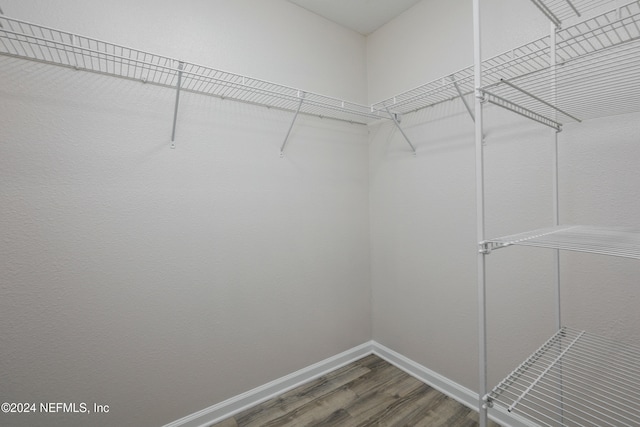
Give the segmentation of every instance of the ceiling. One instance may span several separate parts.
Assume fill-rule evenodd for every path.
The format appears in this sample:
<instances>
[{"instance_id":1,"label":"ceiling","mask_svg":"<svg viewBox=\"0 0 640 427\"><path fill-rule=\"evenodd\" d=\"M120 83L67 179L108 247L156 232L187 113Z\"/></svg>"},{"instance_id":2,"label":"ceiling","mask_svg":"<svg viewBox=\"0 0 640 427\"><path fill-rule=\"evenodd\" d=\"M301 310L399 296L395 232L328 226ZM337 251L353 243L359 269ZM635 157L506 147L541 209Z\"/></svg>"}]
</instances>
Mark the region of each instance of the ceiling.
<instances>
[{"instance_id":1,"label":"ceiling","mask_svg":"<svg viewBox=\"0 0 640 427\"><path fill-rule=\"evenodd\" d=\"M422 0L289 0L289 1L325 18L364 35L368 35L376 30L402 13L421 1Z\"/></svg>"}]
</instances>

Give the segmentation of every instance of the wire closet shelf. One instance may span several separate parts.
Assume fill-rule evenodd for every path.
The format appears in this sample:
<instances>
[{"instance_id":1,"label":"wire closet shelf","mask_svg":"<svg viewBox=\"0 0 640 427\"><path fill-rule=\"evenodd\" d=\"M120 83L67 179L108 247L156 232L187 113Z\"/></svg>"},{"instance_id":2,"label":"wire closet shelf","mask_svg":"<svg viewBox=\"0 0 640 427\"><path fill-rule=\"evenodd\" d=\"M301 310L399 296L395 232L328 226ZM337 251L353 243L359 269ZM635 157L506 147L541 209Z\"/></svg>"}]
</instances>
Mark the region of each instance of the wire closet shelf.
<instances>
[{"instance_id":1,"label":"wire closet shelf","mask_svg":"<svg viewBox=\"0 0 640 427\"><path fill-rule=\"evenodd\" d=\"M481 90L487 101L559 130L563 122L568 122L640 111L640 81L637 77L640 73L640 2L634 1L624 6L558 31L556 47L556 64L513 77L504 76L497 80L487 79Z\"/></svg>"},{"instance_id":2,"label":"wire closet shelf","mask_svg":"<svg viewBox=\"0 0 640 427\"><path fill-rule=\"evenodd\" d=\"M552 22L559 28L565 20L576 18L581 18L583 14L591 10L604 6L608 6L615 5L615 0L531 0L534 5Z\"/></svg>"},{"instance_id":3,"label":"wire closet shelf","mask_svg":"<svg viewBox=\"0 0 640 427\"><path fill-rule=\"evenodd\" d=\"M0 54L35 61L139 81L156 85L175 88L179 81L181 90L278 109L316 116L361 124L365 124L383 118L380 114L372 112L370 107L224 71L103 41L0 15Z\"/></svg>"},{"instance_id":4,"label":"wire closet shelf","mask_svg":"<svg viewBox=\"0 0 640 427\"><path fill-rule=\"evenodd\" d=\"M474 94L474 66L469 66L444 77L439 78L402 93L373 104L371 108L373 112L383 112L388 109L399 114L406 114L411 113L446 102L462 98L470 110L471 103L465 99ZM483 71L489 81L496 81L506 76L511 77L540 70L550 65L549 58L550 46L548 36L531 42L483 61Z\"/></svg>"},{"instance_id":5,"label":"wire closet shelf","mask_svg":"<svg viewBox=\"0 0 640 427\"><path fill-rule=\"evenodd\" d=\"M503 237L490 239L485 242L489 251L513 245L538 247L589 253L636 259L640 259L640 228L581 226L575 225L544 228Z\"/></svg>"},{"instance_id":6,"label":"wire closet shelf","mask_svg":"<svg viewBox=\"0 0 640 427\"><path fill-rule=\"evenodd\" d=\"M640 8L639 3L635 1L618 10L600 15L557 32L557 40L554 46L557 60L563 64L591 53L636 39L639 35L638 25ZM485 95L491 95L490 102L503 97L503 103L510 106L512 110L526 115L531 118L542 119L544 123L556 126L556 121L546 119L542 115L526 114L527 109L508 99L499 92L491 90L496 86L509 88L508 83L530 75L548 72L553 63L551 59L553 42L550 37L546 36L482 61L483 77L485 84L483 88ZM474 92L474 66L469 66L444 77L434 80L410 90L373 104L371 108L374 112L384 112L388 109L399 114L409 114L445 102L472 96ZM596 1L574 2L579 6L592 6L589 9L602 4L601 0ZM553 3L563 4L567 5L566 0ZM545 90L551 88L551 84L545 84ZM521 93L515 89L516 94Z\"/></svg>"},{"instance_id":7,"label":"wire closet shelf","mask_svg":"<svg viewBox=\"0 0 640 427\"><path fill-rule=\"evenodd\" d=\"M577 426L581 427L598 426L640 426L640 390L636 387L640 380L640 348L618 342L585 332L563 327L497 386L483 399L491 405L521 416L537 425L546 426Z\"/></svg>"}]
</instances>

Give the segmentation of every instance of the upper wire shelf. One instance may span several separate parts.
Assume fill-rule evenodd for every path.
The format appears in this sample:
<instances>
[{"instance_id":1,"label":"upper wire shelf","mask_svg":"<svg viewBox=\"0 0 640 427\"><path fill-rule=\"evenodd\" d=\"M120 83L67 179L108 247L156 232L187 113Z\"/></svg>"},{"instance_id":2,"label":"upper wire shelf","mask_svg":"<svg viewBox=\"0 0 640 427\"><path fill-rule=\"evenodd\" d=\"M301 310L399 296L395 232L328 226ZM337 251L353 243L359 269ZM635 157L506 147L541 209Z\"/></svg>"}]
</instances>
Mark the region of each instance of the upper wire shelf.
<instances>
[{"instance_id":1,"label":"upper wire shelf","mask_svg":"<svg viewBox=\"0 0 640 427\"><path fill-rule=\"evenodd\" d=\"M520 415L537 425L548 426L640 426L640 392L637 387L640 377L640 348L581 331L563 327L487 395L485 399L490 405L497 406L511 413Z\"/></svg>"},{"instance_id":2,"label":"upper wire shelf","mask_svg":"<svg viewBox=\"0 0 640 427\"><path fill-rule=\"evenodd\" d=\"M490 239L485 242L488 250L492 250L512 245L530 246L590 253L636 259L640 259L640 229L635 228L611 227L577 226L559 226L540 229L498 238Z\"/></svg>"},{"instance_id":3,"label":"upper wire shelf","mask_svg":"<svg viewBox=\"0 0 640 427\"><path fill-rule=\"evenodd\" d=\"M449 75L422 85L410 90L371 105L372 112L383 113L388 109L394 113L407 114L445 102L464 98L474 93L474 66L469 66ZM550 49L549 38L545 37L531 42L483 61L483 73L487 81L495 82L506 77L513 77L542 69L550 65L549 55ZM469 106L465 100L465 105Z\"/></svg>"},{"instance_id":4,"label":"upper wire shelf","mask_svg":"<svg viewBox=\"0 0 640 427\"><path fill-rule=\"evenodd\" d=\"M640 1L635 1L622 7L600 15L557 32L556 57L558 65L551 65L513 77L505 76L494 82L487 79L481 90L488 101L560 130L561 123L632 112L640 110L640 82L637 77L640 72Z\"/></svg>"},{"instance_id":5,"label":"upper wire shelf","mask_svg":"<svg viewBox=\"0 0 640 427\"><path fill-rule=\"evenodd\" d=\"M558 27L561 27L563 21L574 18L582 18L583 14L591 10L604 6L615 4L615 0L530 0L546 17Z\"/></svg>"},{"instance_id":6,"label":"upper wire shelf","mask_svg":"<svg viewBox=\"0 0 640 427\"><path fill-rule=\"evenodd\" d=\"M269 82L223 71L75 34L34 24L0 15L0 54L119 77L167 87L175 87L180 77L181 90L296 112L299 107L300 113L355 123L364 124L382 118L379 114L372 112L370 107Z\"/></svg>"}]
</instances>

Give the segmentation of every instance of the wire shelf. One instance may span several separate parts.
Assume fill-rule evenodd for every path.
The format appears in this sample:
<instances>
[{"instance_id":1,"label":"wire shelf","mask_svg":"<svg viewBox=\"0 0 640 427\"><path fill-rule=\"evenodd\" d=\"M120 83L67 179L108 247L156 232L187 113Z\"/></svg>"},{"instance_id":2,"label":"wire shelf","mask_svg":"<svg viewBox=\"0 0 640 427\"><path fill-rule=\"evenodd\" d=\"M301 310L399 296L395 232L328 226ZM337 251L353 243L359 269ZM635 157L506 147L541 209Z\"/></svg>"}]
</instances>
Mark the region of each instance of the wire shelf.
<instances>
[{"instance_id":1,"label":"wire shelf","mask_svg":"<svg viewBox=\"0 0 640 427\"><path fill-rule=\"evenodd\" d=\"M450 75L437 79L395 96L373 104L371 108L373 112L385 113L387 109L399 114L407 114L445 102L456 100L474 93L474 66L469 66ZM483 73L486 80L494 83L505 77L514 77L522 74L529 73L542 69L550 65L549 56L550 48L548 36L531 42L483 61Z\"/></svg>"},{"instance_id":2,"label":"wire shelf","mask_svg":"<svg viewBox=\"0 0 640 427\"><path fill-rule=\"evenodd\" d=\"M627 258L640 259L640 228L580 226L575 226L560 226L540 229L508 236L487 240L488 249L493 250L512 245L529 246L590 253Z\"/></svg>"},{"instance_id":3,"label":"wire shelf","mask_svg":"<svg viewBox=\"0 0 640 427\"><path fill-rule=\"evenodd\" d=\"M616 55L614 51L600 58L589 58L589 55L636 40L640 37L640 1L634 1L624 6L558 31L556 45L556 61L564 65L552 67L551 37L547 36L482 61L483 75L483 91L492 102L560 130L560 121L578 121L580 113L585 119L607 114L609 106L602 102L602 93L611 89L596 79L586 83L585 93L574 94L568 87L564 92L559 92L564 83L561 78L581 88L581 80L574 77L566 65L572 61L582 59L586 62L590 61L597 65L597 61L614 63L608 65L616 70ZM445 102L456 100L474 93L474 73L472 65L449 75L373 104L371 110L384 115L387 109L397 114L407 114ZM592 95L589 103L576 102L580 106L588 105L600 107L590 112L580 108L575 114L562 114L556 119L557 109L541 102L504 83L512 80L516 82L531 75L535 82L524 86L534 85L528 92L544 100L564 99L565 108L570 110L574 105L571 101L571 97L585 98L585 94ZM612 3L600 0L572 1L581 12ZM621 95L627 95L628 100L621 112L637 111L638 107L633 101L635 97L631 92L620 90ZM566 0L547 2L563 16L570 7ZM574 67L582 73L585 80L589 77L590 67L584 68L585 63L577 63ZM556 92L549 94L553 87L557 87ZM562 67L568 69L561 74ZM619 106L619 102L615 100L614 105ZM623 52L620 59L625 60ZM558 78L556 85L551 84Z\"/></svg>"},{"instance_id":4,"label":"wire shelf","mask_svg":"<svg viewBox=\"0 0 640 427\"><path fill-rule=\"evenodd\" d=\"M380 114L372 112L370 107L333 98L265 81L223 71L119 45L34 24L0 15L0 54L129 79L167 87L175 87L181 74L181 90L296 112L301 100L300 113L355 123L364 124L382 118Z\"/></svg>"},{"instance_id":5,"label":"wire shelf","mask_svg":"<svg viewBox=\"0 0 640 427\"><path fill-rule=\"evenodd\" d=\"M615 0L531 0L534 5L552 22L557 26L561 26L562 22L568 19L581 17L585 13L596 8L609 5L615 5Z\"/></svg>"},{"instance_id":6,"label":"wire shelf","mask_svg":"<svg viewBox=\"0 0 640 427\"><path fill-rule=\"evenodd\" d=\"M537 120L559 130L561 123L640 111L640 82L637 76L640 72L640 2L635 1L623 7L596 17L558 32L557 55L558 65L550 66L516 77L503 77L498 81L486 85L481 89L489 102L511 110Z\"/></svg>"},{"instance_id":7,"label":"wire shelf","mask_svg":"<svg viewBox=\"0 0 640 427\"><path fill-rule=\"evenodd\" d=\"M532 421L535 425L550 426L636 426L640 424L640 348L618 342L581 331L563 327L487 395L484 399L492 405Z\"/></svg>"},{"instance_id":8,"label":"wire shelf","mask_svg":"<svg viewBox=\"0 0 640 427\"><path fill-rule=\"evenodd\" d=\"M468 67L460 71L449 76L435 80L372 105L373 112L385 112L387 108L391 109L394 113L405 114L410 113L439 103L453 100L458 98L462 95L465 96L473 92L473 67Z\"/></svg>"}]
</instances>

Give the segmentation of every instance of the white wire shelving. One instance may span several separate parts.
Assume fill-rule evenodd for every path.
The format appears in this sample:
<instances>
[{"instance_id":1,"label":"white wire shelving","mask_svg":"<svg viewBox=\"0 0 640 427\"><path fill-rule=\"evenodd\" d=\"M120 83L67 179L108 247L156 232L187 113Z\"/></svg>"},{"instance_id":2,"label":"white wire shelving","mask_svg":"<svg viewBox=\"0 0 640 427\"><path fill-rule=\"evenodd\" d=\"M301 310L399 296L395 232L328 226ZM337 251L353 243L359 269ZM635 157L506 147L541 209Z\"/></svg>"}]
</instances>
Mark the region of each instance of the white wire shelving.
<instances>
[{"instance_id":1,"label":"white wire shelving","mask_svg":"<svg viewBox=\"0 0 640 427\"><path fill-rule=\"evenodd\" d=\"M588 427L595 426L628 427L640 425L640 390L637 386L640 381L640 348L578 330L563 327L555 334L486 396L485 400L491 405L530 420L534 425L547 426L571 426Z\"/></svg>"},{"instance_id":2,"label":"white wire shelving","mask_svg":"<svg viewBox=\"0 0 640 427\"><path fill-rule=\"evenodd\" d=\"M409 114L445 102L461 99L473 118L472 105L466 101L466 97L474 93L474 66L469 66L449 75L432 81L397 95L375 103L371 107L371 111L381 113L389 110L398 114ZM513 77L546 68L550 65L549 58L550 46L548 36L531 42L524 45L483 61L483 69L488 81L498 81L502 78Z\"/></svg>"},{"instance_id":3,"label":"white wire shelving","mask_svg":"<svg viewBox=\"0 0 640 427\"><path fill-rule=\"evenodd\" d=\"M640 228L559 225L488 240L484 234L484 196L483 127L481 119L476 125L477 216L479 249L478 266L478 285L480 390L484 401L480 403L480 426L486 426L489 409L494 407L513 416L516 421L527 420L524 425L547 426L640 426L640 348L562 326L560 280L560 251L564 250L635 259L640 259ZM476 72L475 89L478 95L475 106L476 114L482 115L485 103L494 104L560 131L564 123L640 111L640 1L632 1L620 6L621 1L591 0L530 0L555 26L550 35L538 41L539 55L516 57L507 67L494 72L480 56L480 0L474 0ZM489 392L487 377L487 334L485 256L497 249L514 245L555 249L555 329L559 331L497 386ZM557 133L555 140L553 181L554 223L559 224ZM582 21L565 27L566 22L575 22ZM586 17L591 10L596 16Z\"/></svg>"},{"instance_id":4,"label":"white wire shelving","mask_svg":"<svg viewBox=\"0 0 640 427\"><path fill-rule=\"evenodd\" d=\"M561 131L562 123L630 112L640 110L640 82L636 77L640 71L640 2L634 1L624 6L557 31L555 43L547 36L482 61L484 85L481 89L487 101ZM370 110L383 115L387 110L399 114L407 114L445 102L461 99L473 119L473 107L465 98L474 92L474 67L470 66L449 75L373 104ZM602 6L602 1L574 1L573 4L582 11ZM546 3L555 10L564 11L569 7L566 0ZM550 60L554 51L556 56L554 61Z\"/></svg>"},{"instance_id":5,"label":"white wire shelving","mask_svg":"<svg viewBox=\"0 0 640 427\"><path fill-rule=\"evenodd\" d=\"M556 63L515 77L502 77L498 80L487 79L481 90L487 101L559 130L563 123L640 111L640 82L637 77L640 73L640 2L635 1L626 5L556 32Z\"/></svg>"},{"instance_id":6,"label":"white wire shelving","mask_svg":"<svg viewBox=\"0 0 640 427\"><path fill-rule=\"evenodd\" d=\"M381 118L380 114L371 111L370 107L277 84L127 47L3 16L0 16L0 54L30 60L123 78L136 80L151 84L175 88L179 85L181 90L254 104L289 111L360 124L366 124Z\"/></svg>"},{"instance_id":7,"label":"white wire shelving","mask_svg":"<svg viewBox=\"0 0 640 427\"><path fill-rule=\"evenodd\" d=\"M636 259L640 259L640 229L623 227L602 227L578 225L560 226L540 229L498 238L489 239L485 241L485 247L489 251L513 245L520 246L528 246L573 251L620 257Z\"/></svg>"},{"instance_id":8,"label":"white wire shelving","mask_svg":"<svg viewBox=\"0 0 640 427\"><path fill-rule=\"evenodd\" d=\"M604 6L611 5L615 5L615 0L530 0L546 17L559 28L565 20L575 18L582 18L583 14L591 10Z\"/></svg>"}]
</instances>

